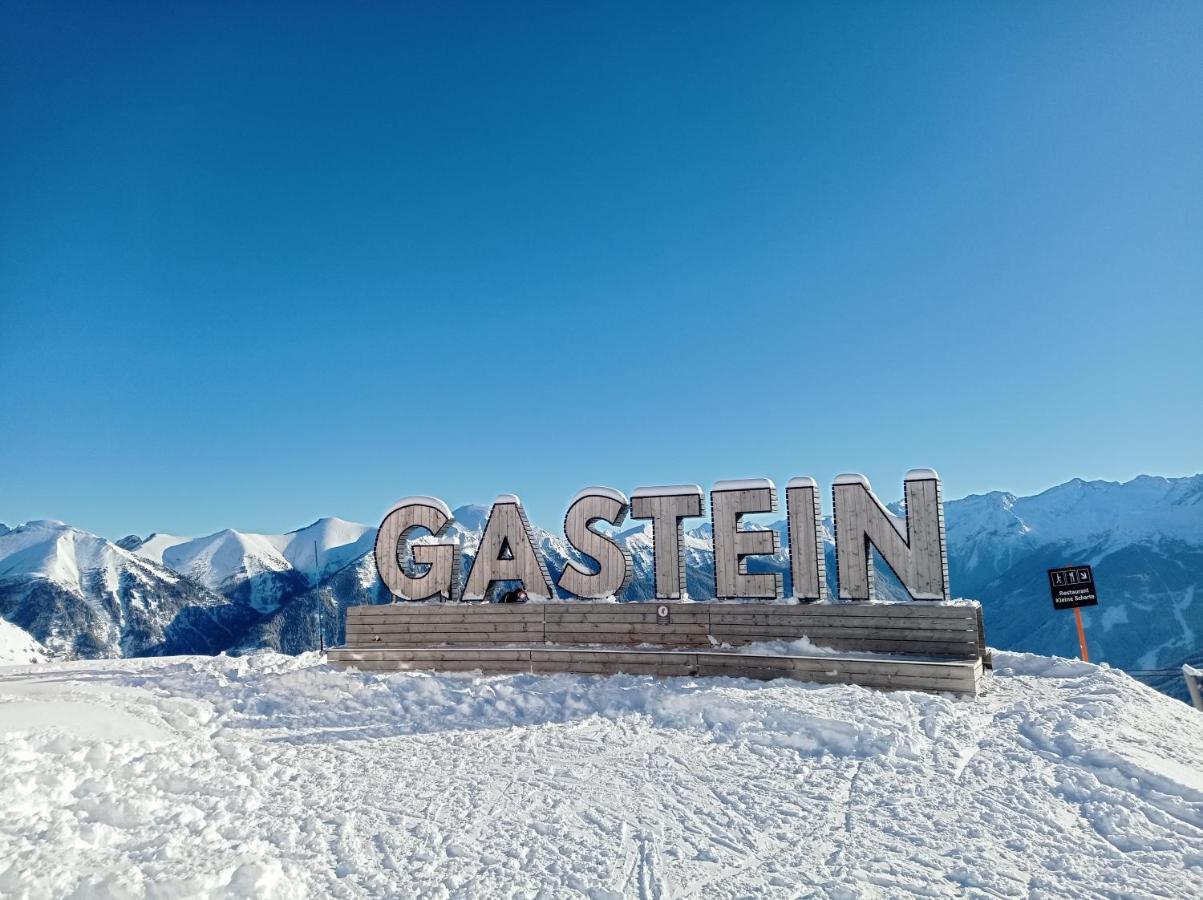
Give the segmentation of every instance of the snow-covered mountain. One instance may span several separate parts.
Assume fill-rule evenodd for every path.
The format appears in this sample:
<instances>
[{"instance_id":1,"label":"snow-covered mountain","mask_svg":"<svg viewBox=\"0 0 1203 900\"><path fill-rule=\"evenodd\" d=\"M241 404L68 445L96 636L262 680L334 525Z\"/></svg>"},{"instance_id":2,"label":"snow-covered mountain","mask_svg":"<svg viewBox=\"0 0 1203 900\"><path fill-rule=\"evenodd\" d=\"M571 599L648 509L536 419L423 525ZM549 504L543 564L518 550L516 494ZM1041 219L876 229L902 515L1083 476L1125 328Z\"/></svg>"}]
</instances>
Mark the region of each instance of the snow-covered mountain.
<instances>
[{"instance_id":1,"label":"snow-covered mountain","mask_svg":"<svg viewBox=\"0 0 1203 900\"><path fill-rule=\"evenodd\" d=\"M186 652L215 652L227 646L247 628L249 616L235 604L169 569L132 553L104 539L57 521L39 520L6 531L0 537L0 616L24 630L58 657L87 657L157 655Z\"/></svg>"},{"instance_id":2,"label":"snow-covered mountain","mask_svg":"<svg viewBox=\"0 0 1203 900\"><path fill-rule=\"evenodd\" d=\"M30 523L11 531L0 526L0 613L58 652L86 656L166 652L164 646L192 652L269 647L293 653L318 646L319 628L326 644L339 643L346 606L389 601L372 561L374 527L325 517L304 528L278 536L225 530L199 539L156 534L112 543L58 523ZM1088 563L1095 567L1102 605L1083 611L1092 658L1132 670L1166 669L1203 658L1203 477L1139 477L1126 483L1075 480L1028 498L997 492L945 502L953 593L983 600L989 643L1000 648L1071 656L1077 649L1072 615L1052 612L1044 570L1061 564ZM713 594L713 559L709 521L700 518L686 533L687 590L697 600ZM651 523L635 522L618 534L632 552L635 575L622 600L652 597ZM474 558L489 509L483 505L459 507L448 534L460 544L465 575ZM533 526L554 583L571 553L557 523L551 531ZM174 622L182 609L221 612L213 635L202 626L185 638L181 626L160 635L150 623ZM791 591L784 520L768 525L780 533L781 554L751 562L752 570L780 572ZM824 522L829 580L835 575L831 522ZM877 586L886 596L899 592L891 573L882 570ZM1180 679L1170 673L1165 682L1173 689Z\"/></svg>"},{"instance_id":3,"label":"snow-covered mountain","mask_svg":"<svg viewBox=\"0 0 1203 900\"><path fill-rule=\"evenodd\" d=\"M1037 653L1071 655L1077 642L1073 615L1051 611L1045 569L1061 565L1081 563L1093 565L1101 605L1082 610L1091 657L1131 670L1174 669L1183 662L1203 660L1203 476L1168 478L1142 476L1125 483L1075 480L1028 498L998 492L972 496L945 504L950 558L950 579L956 593L983 599L989 641L997 647L1019 647ZM1165 681L1178 690L1181 676L1171 671Z\"/></svg>"},{"instance_id":4,"label":"snow-covered mountain","mask_svg":"<svg viewBox=\"0 0 1203 900\"><path fill-rule=\"evenodd\" d=\"M228 529L201 538L189 538L155 533L143 540L133 536L122 539L118 544L142 557L163 565L215 591L264 613L272 612L372 549L376 529L335 518L323 518L304 528L281 535L246 533Z\"/></svg>"}]
</instances>

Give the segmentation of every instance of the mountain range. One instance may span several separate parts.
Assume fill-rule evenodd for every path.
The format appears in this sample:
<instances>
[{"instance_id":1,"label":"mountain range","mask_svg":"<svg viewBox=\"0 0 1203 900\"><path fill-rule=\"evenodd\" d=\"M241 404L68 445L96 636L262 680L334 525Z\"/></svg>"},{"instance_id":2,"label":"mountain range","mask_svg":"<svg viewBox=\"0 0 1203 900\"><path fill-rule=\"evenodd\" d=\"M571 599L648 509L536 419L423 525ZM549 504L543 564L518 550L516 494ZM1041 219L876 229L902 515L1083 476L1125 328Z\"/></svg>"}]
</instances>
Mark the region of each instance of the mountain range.
<instances>
[{"instance_id":1,"label":"mountain range","mask_svg":"<svg viewBox=\"0 0 1203 900\"><path fill-rule=\"evenodd\" d=\"M110 541L58 521L33 521L11 529L0 525L0 617L25 632L35 653L82 658L246 651L264 646L293 654L319 645L339 643L347 606L391 600L377 577L372 554L376 528L331 517L280 536L224 530L198 539L156 533ZM1180 694L1176 666L1203 659L1203 475L1179 478L1141 476L1124 483L1074 480L1029 497L994 491L944 503L953 595L979 599L984 605L988 643L998 648L1071 656L1078 650L1073 615L1053 612L1044 570L1063 564L1093 565L1101 604L1083 611L1092 659L1144 674L1158 687ZM685 530L687 591L696 600L713 594L713 559L709 521ZM651 525L641 521L617 534L633 555L634 577L621 600L638 600L652 597ZM448 534L460 543L465 574L475 554L489 509L472 504L458 509ZM554 582L572 552L561 534L533 528ZM780 571L790 592L788 554L755 559L752 571ZM902 588L880 564L878 592L898 598ZM831 521L823 522L829 577L835 572ZM755 527L785 531L784 520Z\"/></svg>"}]
</instances>

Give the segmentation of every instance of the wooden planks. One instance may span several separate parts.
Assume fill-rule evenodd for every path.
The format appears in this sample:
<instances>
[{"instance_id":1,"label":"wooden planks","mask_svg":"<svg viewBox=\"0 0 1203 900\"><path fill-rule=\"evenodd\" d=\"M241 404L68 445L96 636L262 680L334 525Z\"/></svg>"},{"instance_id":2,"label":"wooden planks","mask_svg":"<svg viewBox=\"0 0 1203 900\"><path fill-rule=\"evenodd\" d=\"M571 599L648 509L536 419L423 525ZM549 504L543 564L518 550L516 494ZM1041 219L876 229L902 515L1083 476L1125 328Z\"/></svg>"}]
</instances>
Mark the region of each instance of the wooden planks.
<instances>
[{"instance_id":1,"label":"wooden planks","mask_svg":"<svg viewBox=\"0 0 1203 900\"><path fill-rule=\"evenodd\" d=\"M410 541L411 530L422 529L437 537L442 537L451 521L451 513L442 502L432 498L412 497L394 507L386 516L377 533L374 555L380 577L393 595L408 600L418 601L441 595L451 600L456 599L459 567L459 547L457 543L441 540L433 544L415 544ZM403 566L403 561L410 556L419 573L410 574Z\"/></svg>"},{"instance_id":2,"label":"wooden planks","mask_svg":"<svg viewBox=\"0 0 1203 900\"><path fill-rule=\"evenodd\" d=\"M873 688L939 691L975 695L983 671L980 660L939 660L873 659L824 655L808 656L768 656L706 651L650 651L590 649L458 647L438 649L394 646L375 649L336 648L329 651L328 660L334 666L372 671L403 671L413 669L429 669L441 671L478 671L483 673L564 672L583 674L643 674L655 676L722 676L764 679L782 678L830 684L856 684Z\"/></svg>"},{"instance_id":3,"label":"wooden planks","mask_svg":"<svg viewBox=\"0 0 1203 900\"><path fill-rule=\"evenodd\" d=\"M535 548L530 524L518 498L513 495L501 495L494 501L463 591L463 597L468 600L479 600L487 596L495 582L521 580L530 595L548 598L554 596L548 571L543 557Z\"/></svg>"},{"instance_id":4,"label":"wooden planks","mask_svg":"<svg viewBox=\"0 0 1203 900\"><path fill-rule=\"evenodd\" d=\"M768 529L746 530L740 528L743 516L748 513L777 512L777 491L769 479L760 479L764 484L756 484L757 479L745 482L718 482L711 493L712 534L714 550L715 596L721 598L743 597L776 599L782 596L783 579L779 573L748 573L747 558L754 556L775 554L779 550L777 532Z\"/></svg>"},{"instance_id":5,"label":"wooden planks","mask_svg":"<svg viewBox=\"0 0 1203 900\"><path fill-rule=\"evenodd\" d=\"M930 470L912 470L904 480L906 518L895 517L872 492L867 479L858 475L841 475L833 481L839 595L841 599L857 601L873 600L874 594L874 571L870 550L875 547L914 600L950 600L941 489L937 475Z\"/></svg>"},{"instance_id":6,"label":"wooden planks","mask_svg":"<svg viewBox=\"0 0 1203 900\"><path fill-rule=\"evenodd\" d=\"M653 519L653 563L656 598L663 600L680 599L685 593L685 549L683 519L702 516L703 498L701 488L696 485L675 485L671 486L638 488L632 495L630 509L631 519Z\"/></svg>"},{"instance_id":7,"label":"wooden planks","mask_svg":"<svg viewBox=\"0 0 1203 900\"><path fill-rule=\"evenodd\" d=\"M558 584L570 594L584 598L602 598L619 595L624 591L633 574L633 562L629 549L612 537L595 530L593 526L601 520L615 527L624 522L630 507L624 496L608 488L592 488L581 491L570 505L565 517L564 528L565 536L574 549L596 562L597 572L591 572L572 559L567 560Z\"/></svg>"},{"instance_id":8,"label":"wooden planks","mask_svg":"<svg viewBox=\"0 0 1203 900\"><path fill-rule=\"evenodd\" d=\"M927 603L785 605L663 602L659 603L570 603L517 605L465 604L401 604L353 607L347 611L347 646L329 651L331 664L375 671L431 670L500 673L524 672L778 678L882 688L976 693L985 659L984 633L980 606ZM834 654L764 655L718 650L714 644L737 646L759 641L789 640L801 637L838 652ZM839 655L851 651L890 654L879 658Z\"/></svg>"},{"instance_id":9,"label":"wooden planks","mask_svg":"<svg viewBox=\"0 0 1203 900\"><path fill-rule=\"evenodd\" d=\"M858 651L982 660L987 663L980 606L919 603L883 604L812 604L808 605L679 603L575 603L508 605L486 604L403 604L351 607L347 613L346 638L347 647L370 647L385 644L448 646L523 644L652 645L707 648L717 645L742 646L753 642L808 639L816 645L840 651Z\"/></svg>"}]
</instances>

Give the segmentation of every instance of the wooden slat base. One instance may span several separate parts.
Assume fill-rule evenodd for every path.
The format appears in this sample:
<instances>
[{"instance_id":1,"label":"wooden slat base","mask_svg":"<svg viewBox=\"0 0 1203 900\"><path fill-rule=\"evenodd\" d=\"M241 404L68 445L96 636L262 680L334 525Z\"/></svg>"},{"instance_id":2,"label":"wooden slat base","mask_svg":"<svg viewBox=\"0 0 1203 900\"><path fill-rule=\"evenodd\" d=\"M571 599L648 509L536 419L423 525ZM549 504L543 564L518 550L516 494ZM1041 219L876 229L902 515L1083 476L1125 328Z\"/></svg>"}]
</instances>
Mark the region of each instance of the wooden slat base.
<instances>
[{"instance_id":1,"label":"wooden slat base","mask_svg":"<svg viewBox=\"0 0 1203 900\"><path fill-rule=\"evenodd\" d=\"M381 671L429 670L444 671L478 671L486 674L563 672L589 674L644 674L656 676L733 676L765 680L777 678L832 684L854 684L872 688L918 690L976 695L983 672L981 660L936 660L894 657L884 659L835 656L770 656L698 651L524 647L418 647L382 646L370 648L333 648L328 653L328 661L336 667Z\"/></svg>"},{"instance_id":2,"label":"wooden slat base","mask_svg":"<svg viewBox=\"0 0 1203 900\"><path fill-rule=\"evenodd\" d=\"M976 693L984 665L989 666L980 608L971 605L928 603L870 604L555 603L514 606L451 603L360 606L348 609L345 647L330 650L328 660L337 666L386 671L421 669L499 673L528 672L618 673L676 676L730 675L763 679L782 678L883 688ZM759 641L802 639L839 651L833 655L763 655L732 652L729 648ZM870 658L838 654L858 652L884 654Z\"/></svg>"},{"instance_id":3,"label":"wooden slat base","mask_svg":"<svg viewBox=\"0 0 1203 900\"><path fill-rule=\"evenodd\" d=\"M739 646L754 642L808 638L813 644L844 652L869 652L981 661L989 667L979 606L935 603L852 604L594 603L581 602L515 605L451 603L445 604L394 604L351 607L347 612L346 641L348 648L390 646L472 646L558 644L660 645L707 650L720 645Z\"/></svg>"}]
</instances>

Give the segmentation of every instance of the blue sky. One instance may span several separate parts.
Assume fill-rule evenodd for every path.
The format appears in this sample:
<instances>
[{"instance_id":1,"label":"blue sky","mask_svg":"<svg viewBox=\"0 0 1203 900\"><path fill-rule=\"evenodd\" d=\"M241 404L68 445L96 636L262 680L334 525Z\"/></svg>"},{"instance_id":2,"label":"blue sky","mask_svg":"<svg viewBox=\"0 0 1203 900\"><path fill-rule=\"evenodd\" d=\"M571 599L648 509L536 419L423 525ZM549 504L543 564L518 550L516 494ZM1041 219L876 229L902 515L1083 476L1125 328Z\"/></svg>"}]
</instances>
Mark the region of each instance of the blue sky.
<instances>
[{"instance_id":1,"label":"blue sky","mask_svg":"<svg viewBox=\"0 0 1203 900\"><path fill-rule=\"evenodd\" d=\"M0 522L56 517L104 534L290 529L326 514L373 522L400 495L432 492L454 505L519 492L535 519L552 527L577 488L804 474L864 471L885 498L899 497L906 468L939 468L947 497L999 488L1027 494L1075 476L1113 479L1201 470L1203 358L1203 5L1197 3L659 4L338 4L217 10L184 5L6 2L0 20Z\"/></svg>"}]
</instances>

